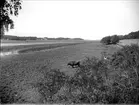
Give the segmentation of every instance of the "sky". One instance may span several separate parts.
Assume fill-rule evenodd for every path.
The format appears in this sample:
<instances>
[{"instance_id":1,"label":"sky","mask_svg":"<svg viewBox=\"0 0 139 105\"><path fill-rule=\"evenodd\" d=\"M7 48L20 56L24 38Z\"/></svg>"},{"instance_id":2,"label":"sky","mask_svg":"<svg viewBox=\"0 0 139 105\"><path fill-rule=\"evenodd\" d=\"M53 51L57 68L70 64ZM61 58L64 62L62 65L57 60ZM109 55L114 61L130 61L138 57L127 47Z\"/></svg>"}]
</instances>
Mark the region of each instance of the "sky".
<instances>
[{"instance_id":1,"label":"sky","mask_svg":"<svg viewBox=\"0 0 139 105\"><path fill-rule=\"evenodd\" d=\"M95 40L100 40L102 37L115 34L122 35L128 34L130 32L139 30L139 1L137 0L23 0L22 5L22 10L19 11L19 16L15 17L12 17L14 21L15 25L15 28L6 33L7 34L21 36L28 36L47 37L64 37L75 38L79 37L84 39Z\"/></svg>"}]
</instances>

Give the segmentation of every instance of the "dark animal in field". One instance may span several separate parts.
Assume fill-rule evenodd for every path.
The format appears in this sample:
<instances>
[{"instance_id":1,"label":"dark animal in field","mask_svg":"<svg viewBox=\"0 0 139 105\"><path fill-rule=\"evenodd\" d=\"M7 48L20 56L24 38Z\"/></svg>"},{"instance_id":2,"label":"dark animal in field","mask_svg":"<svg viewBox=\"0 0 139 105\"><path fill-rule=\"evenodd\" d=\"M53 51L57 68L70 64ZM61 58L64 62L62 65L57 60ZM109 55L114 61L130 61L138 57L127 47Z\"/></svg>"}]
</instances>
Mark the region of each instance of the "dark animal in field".
<instances>
[{"instance_id":1,"label":"dark animal in field","mask_svg":"<svg viewBox=\"0 0 139 105\"><path fill-rule=\"evenodd\" d=\"M67 65L72 67L73 68L81 67L80 66L80 61L70 61Z\"/></svg>"}]
</instances>

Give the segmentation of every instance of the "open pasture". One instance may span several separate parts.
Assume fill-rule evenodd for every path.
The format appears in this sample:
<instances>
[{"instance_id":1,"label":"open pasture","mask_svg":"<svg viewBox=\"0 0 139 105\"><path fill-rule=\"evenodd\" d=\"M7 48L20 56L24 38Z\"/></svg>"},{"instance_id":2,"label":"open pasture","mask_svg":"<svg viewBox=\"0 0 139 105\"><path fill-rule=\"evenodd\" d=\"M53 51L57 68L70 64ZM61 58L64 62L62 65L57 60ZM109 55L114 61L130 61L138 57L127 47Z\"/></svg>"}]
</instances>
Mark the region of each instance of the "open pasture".
<instances>
[{"instance_id":1,"label":"open pasture","mask_svg":"<svg viewBox=\"0 0 139 105\"><path fill-rule=\"evenodd\" d=\"M139 39L129 39L131 40L127 39L129 40L120 40L119 44L121 45L125 45L138 44L139 46Z\"/></svg>"},{"instance_id":2,"label":"open pasture","mask_svg":"<svg viewBox=\"0 0 139 105\"><path fill-rule=\"evenodd\" d=\"M30 49L38 48L47 49L52 47L53 48L54 46L57 47L68 45L76 44L81 43L83 43L87 41L76 40L78 41L72 40L61 40L61 41L59 40L55 41L57 40L53 41L55 40L45 40L31 41L32 40L26 41L22 41L8 40L2 40L1 43L0 51L3 52L13 51L15 50Z\"/></svg>"},{"instance_id":3,"label":"open pasture","mask_svg":"<svg viewBox=\"0 0 139 105\"><path fill-rule=\"evenodd\" d=\"M51 44L64 43L76 43L85 42L82 40L74 40L71 39L67 40L28 40L24 41L12 40L1 40L1 46L3 47L16 46L30 45L46 44Z\"/></svg>"},{"instance_id":4,"label":"open pasture","mask_svg":"<svg viewBox=\"0 0 139 105\"><path fill-rule=\"evenodd\" d=\"M118 48L112 46L108 46L106 47L102 45L97 41L91 41L93 42L88 42L77 44L60 47L54 48L50 50L46 50L35 52L29 52L21 53L17 55L8 56L1 59L0 60L0 73L1 77L0 81L1 85L7 85L11 83L12 83L12 86L18 88L20 92L20 89L25 90L25 91L30 88L31 84L35 84L43 80L44 79L44 75L46 72L47 71L51 69L61 69L59 70L71 76L73 75L75 71L67 66L67 64L69 61L78 60L80 61L86 57L90 57L95 56L100 58L101 56L101 52L105 51L111 53L115 52ZM29 92L28 95L33 95L33 92Z\"/></svg>"},{"instance_id":5,"label":"open pasture","mask_svg":"<svg viewBox=\"0 0 139 105\"><path fill-rule=\"evenodd\" d=\"M68 71L67 64L69 61L76 60L81 60L85 58L86 57L90 57L95 56L100 58L101 56L101 52L105 51L109 53L113 53L113 52L117 51L118 48L112 46L106 47L102 46L99 42L96 41L92 42L88 42L80 44L68 45L62 45L59 48L55 46L55 47L50 50L45 50L37 52L21 53L17 55L9 56L5 57L0 60L0 71L5 73L4 74L4 75L8 74L4 72L11 72L12 74L16 74L15 76L23 72L32 72L28 75L34 75L31 73L36 72L40 73L40 69L47 70L47 66L49 68L57 68L63 70L67 72L71 72L72 71ZM28 51L28 49L27 50L24 50L20 50L24 52ZM26 74L24 78L26 78L26 77L28 74ZM14 78L14 76L10 76L13 78ZM29 50L33 50L31 49L29 49ZM36 78L35 76L34 78Z\"/></svg>"}]
</instances>

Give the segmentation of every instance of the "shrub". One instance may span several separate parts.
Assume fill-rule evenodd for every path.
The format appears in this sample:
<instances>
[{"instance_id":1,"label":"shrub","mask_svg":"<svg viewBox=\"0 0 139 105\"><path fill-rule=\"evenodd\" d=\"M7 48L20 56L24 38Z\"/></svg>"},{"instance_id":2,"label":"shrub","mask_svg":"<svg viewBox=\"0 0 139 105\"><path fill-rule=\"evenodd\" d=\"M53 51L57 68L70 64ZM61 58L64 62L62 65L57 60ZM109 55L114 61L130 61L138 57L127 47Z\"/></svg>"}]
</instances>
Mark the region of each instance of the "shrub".
<instances>
[{"instance_id":1,"label":"shrub","mask_svg":"<svg viewBox=\"0 0 139 105\"><path fill-rule=\"evenodd\" d=\"M113 44L117 44L119 41L119 37L116 35L112 35L114 36L107 36L103 38L102 38L100 42L106 45Z\"/></svg>"},{"instance_id":2,"label":"shrub","mask_svg":"<svg viewBox=\"0 0 139 105\"><path fill-rule=\"evenodd\" d=\"M121 98L120 99L119 101L120 101L124 103L139 103L138 98L139 100L139 83L138 85L139 77L139 46L134 44L130 46L125 46L117 52L112 55L112 58L110 63L111 67L115 70L112 72L114 72L112 76L113 76L113 78L115 86L112 87L114 88L119 88L121 92L119 92L121 93L117 96Z\"/></svg>"},{"instance_id":3,"label":"shrub","mask_svg":"<svg viewBox=\"0 0 139 105\"><path fill-rule=\"evenodd\" d=\"M130 32L129 34L125 35L115 35L103 37L100 42L107 45L110 44L116 44L120 41L118 40L129 39L139 39L139 31L135 31L137 32Z\"/></svg>"},{"instance_id":4,"label":"shrub","mask_svg":"<svg viewBox=\"0 0 139 105\"><path fill-rule=\"evenodd\" d=\"M45 72L44 77L44 79L40 82L35 85L39 88L39 91L43 96L44 97L46 102L48 103L49 101L49 103L53 102L53 98L54 94L56 94L61 88L65 83L67 77L62 71L61 73L59 69L50 69L52 70L47 70L49 71Z\"/></svg>"},{"instance_id":5,"label":"shrub","mask_svg":"<svg viewBox=\"0 0 139 105\"><path fill-rule=\"evenodd\" d=\"M117 35L113 35L112 37L111 35L111 44L117 44L119 41L119 37Z\"/></svg>"},{"instance_id":6,"label":"shrub","mask_svg":"<svg viewBox=\"0 0 139 105\"><path fill-rule=\"evenodd\" d=\"M129 72L130 76L132 73L135 73L136 78L138 79L139 73L139 46L135 44L130 45L132 46L128 46L128 45L123 47L122 49L112 55L111 64L114 68L123 70L125 72Z\"/></svg>"},{"instance_id":7,"label":"shrub","mask_svg":"<svg viewBox=\"0 0 139 105\"><path fill-rule=\"evenodd\" d=\"M20 103L49 103L53 102L53 96L62 88L65 83L67 77L62 71L61 73L59 69L52 69L48 70L40 71L43 73L44 77L39 80L40 81L25 83L25 81L21 81L21 84L16 84L16 82L12 80L8 80L7 78L2 77L0 80L0 102L1 104L5 104ZM35 96L32 96L33 95Z\"/></svg>"},{"instance_id":8,"label":"shrub","mask_svg":"<svg viewBox=\"0 0 139 105\"><path fill-rule=\"evenodd\" d=\"M109 36L105 36L107 37L102 38L100 42L106 45L111 44L111 37Z\"/></svg>"}]
</instances>

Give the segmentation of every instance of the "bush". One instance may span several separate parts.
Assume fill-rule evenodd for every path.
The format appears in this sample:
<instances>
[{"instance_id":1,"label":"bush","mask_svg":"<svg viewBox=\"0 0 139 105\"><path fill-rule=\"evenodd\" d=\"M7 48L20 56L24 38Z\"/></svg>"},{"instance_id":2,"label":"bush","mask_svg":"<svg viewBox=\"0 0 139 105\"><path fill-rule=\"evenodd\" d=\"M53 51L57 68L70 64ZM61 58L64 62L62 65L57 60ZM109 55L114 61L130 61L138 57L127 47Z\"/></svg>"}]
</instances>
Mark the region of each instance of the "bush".
<instances>
[{"instance_id":1,"label":"bush","mask_svg":"<svg viewBox=\"0 0 139 105\"><path fill-rule=\"evenodd\" d=\"M112 75L114 82L115 86L113 87L119 88L121 90L121 94L117 95L119 96L121 100L120 101L124 103L132 104L135 103L139 103L138 98L139 100L139 83L138 85L139 77L139 46L134 44L130 46L125 46L117 52L112 55L112 58L110 64L112 69L113 67L114 71L114 74Z\"/></svg>"},{"instance_id":2,"label":"bush","mask_svg":"<svg viewBox=\"0 0 139 105\"><path fill-rule=\"evenodd\" d=\"M133 88L135 88L139 86L138 82L139 80L139 46L135 44L130 45L132 46L125 46L120 50L112 55L111 64L111 66L117 70L119 70L120 74L125 76L130 82L129 86L130 85Z\"/></svg>"},{"instance_id":3,"label":"bush","mask_svg":"<svg viewBox=\"0 0 139 105\"><path fill-rule=\"evenodd\" d=\"M119 41L119 37L116 35L112 35L114 36L107 36L101 39L101 43L105 44L106 45L113 44L117 44Z\"/></svg>"},{"instance_id":4,"label":"bush","mask_svg":"<svg viewBox=\"0 0 139 105\"><path fill-rule=\"evenodd\" d=\"M111 35L111 44L117 44L119 41L119 37L117 35L113 35L112 37Z\"/></svg>"},{"instance_id":5,"label":"bush","mask_svg":"<svg viewBox=\"0 0 139 105\"><path fill-rule=\"evenodd\" d=\"M44 76L44 80L43 80L40 82L36 84L36 88L37 87L39 88L39 92L43 95L44 98L47 103L49 102L49 103L53 102L53 97L61 88L65 83L66 79L67 81L67 77L62 71L61 73L59 69L50 69L52 70L47 70L49 71L45 72Z\"/></svg>"},{"instance_id":6,"label":"bush","mask_svg":"<svg viewBox=\"0 0 139 105\"><path fill-rule=\"evenodd\" d=\"M119 51L114 53L112 56L112 63L111 61L112 65L122 68L133 68L134 67L135 68L139 66L139 46L136 44L132 44L130 47L129 45L123 46L123 48L119 50Z\"/></svg>"},{"instance_id":7,"label":"bush","mask_svg":"<svg viewBox=\"0 0 139 105\"><path fill-rule=\"evenodd\" d=\"M106 45L112 44L116 44L120 41L118 40L129 39L139 39L139 31L135 31L137 32L132 32L126 35L115 35L103 37L100 42Z\"/></svg>"},{"instance_id":8,"label":"bush","mask_svg":"<svg viewBox=\"0 0 139 105\"><path fill-rule=\"evenodd\" d=\"M9 80L6 78L2 77L0 80L0 103L3 104L10 104L14 103L18 104L32 103L49 103L53 102L53 97L61 88L65 83L67 77L62 71L61 73L59 69L52 69L48 70L44 70L43 72L41 71L44 75L44 77L36 82L32 82L26 83L25 82L20 80L21 82L21 84L16 84L15 81L11 80Z\"/></svg>"},{"instance_id":9,"label":"bush","mask_svg":"<svg viewBox=\"0 0 139 105\"><path fill-rule=\"evenodd\" d=\"M110 44L111 42L111 37L109 36L107 36L101 39L101 43L102 43L106 45Z\"/></svg>"}]
</instances>

